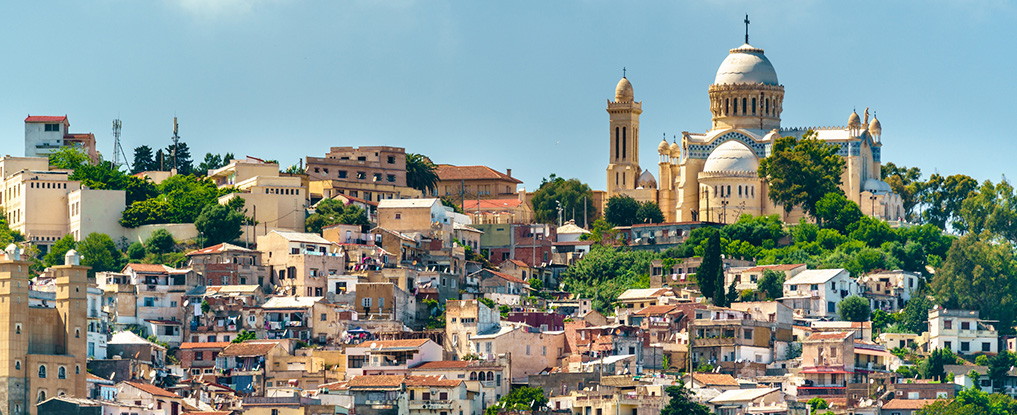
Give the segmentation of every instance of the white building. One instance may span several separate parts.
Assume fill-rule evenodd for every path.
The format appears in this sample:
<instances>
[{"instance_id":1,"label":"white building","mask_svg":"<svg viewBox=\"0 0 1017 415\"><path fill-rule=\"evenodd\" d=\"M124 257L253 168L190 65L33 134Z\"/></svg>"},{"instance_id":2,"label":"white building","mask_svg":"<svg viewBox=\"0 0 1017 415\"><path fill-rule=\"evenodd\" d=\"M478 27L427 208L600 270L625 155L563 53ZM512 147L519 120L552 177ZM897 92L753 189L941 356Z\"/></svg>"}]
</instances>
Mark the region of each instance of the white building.
<instances>
[{"instance_id":1,"label":"white building","mask_svg":"<svg viewBox=\"0 0 1017 415\"><path fill-rule=\"evenodd\" d=\"M86 154L93 163L97 163L99 159L96 149L95 136L90 133L69 133L69 121L67 116L28 116L25 120L25 157L45 157L63 147L76 147Z\"/></svg>"},{"instance_id":2,"label":"white building","mask_svg":"<svg viewBox=\"0 0 1017 415\"><path fill-rule=\"evenodd\" d=\"M948 310L937 306L929 311L929 325L930 329L929 342L929 351L945 347L957 354L967 355L981 353L997 354L998 333L991 323L996 323L992 321L979 319L979 312L966 310Z\"/></svg>"},{"instance_id":3,"label":"white building","mask_svg":"<svg viewBox=\"0 0 1017 415\"><path fill-rule=\"evenodd\" d=\"M837 318L837 304L846 297L858 294L858 285L846 269L820 269L818 270L806 270L785 281L783 286L784 296L778 300L794 309L800 316L814 318Z\"/></svg>"},{"instance_id":4,"label":"white building","mask_svg":"<svg viewBox=\"0 0 1017 415\"><path fill-rule=\"evenodd\" d=\"M870 301L871 309L889 312L899 311L911 297L913 292L917 289L921 276L916 273L899 270L869 274L858 278L859 289L862 296Z\"/></svg>"},{"instance_id":5,"label":"white building","mask_svg":"<svg viewBox=\"0 0 1017 415\"><path fill-rule=\"evenodd\" d=\"M106 354L109 329L109 315L102 308L103 291L96 287L88 287L87 292L88 313L87 344L87 350L89 358L96 359L106 359L107 353Z\"/></svg>"}]
</instances>

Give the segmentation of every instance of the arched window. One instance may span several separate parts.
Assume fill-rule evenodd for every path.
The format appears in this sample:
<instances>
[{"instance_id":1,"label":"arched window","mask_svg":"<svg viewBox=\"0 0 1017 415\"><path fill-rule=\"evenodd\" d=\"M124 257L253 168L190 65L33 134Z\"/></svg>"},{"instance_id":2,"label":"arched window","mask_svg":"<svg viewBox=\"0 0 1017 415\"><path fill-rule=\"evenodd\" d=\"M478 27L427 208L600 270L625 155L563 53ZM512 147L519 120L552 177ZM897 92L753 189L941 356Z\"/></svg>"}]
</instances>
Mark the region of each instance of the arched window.
<instances>
[{"instance_id":1,"label":"arched window","mask_svg":"<svg viewBox=\"0 0 1017 415\"><path fill-rule=\"evenodd\" d=\"M757 102L756 98L753 98L752 101L752 114L755 115L756 115L757 109Z\"/></svg>"},{"instance_id":2,"label":"arched window","mask_svg":"<svg viewBox=\"0 0 1017 415\"><path fill-rule=\"evenodd\" d=\"M747 98L744 98L743 96L742 100L742 104L741 102L742 107L743 115L747 114Z\"/></svg>"},{"instance_id":3,"label":"arched window","mask_svg":"<svg viewBox=\"0 0 1017 415\"><path fill-rule=\"evenodd\" d=\"M46 400L46 394L45 390L40 390L39 393L37 402L42 402Z\"/></svg>"},{"instance_id":4,"label":"arched window","mask_svg":"<svg viewBox=\"0 0 1017 415\"><path fill-rule=\"evenodd\" d=\"M728 98L725 99L724 111L724 115L726 116L730 114L730 99Z\"/></svg>"},{"instance_id":5,"label":"arched window","mask_svg":"<svg viewBox=\"0 0 1017 415\"><path fill-rule=\"evenodd\" d=\"M487 371L487 379L488 381L492 381L494 380L494 376L493 372L489 371L488 373Z\"/></svg>"},{"instance_id":6,"label":"arched window","mask_svg":"<svg viewBox=\"0 0 1017 415\"><path fill-rule=\"evenodd\" d=\"M732 115L738 115L738 100L736 97L734 100L733 111Z\"/></svg>"},{"instance_id":7,"label":"arched window","mask_svg":"<svg viewBox=\"0 0 1017 415\"><path fill-rule=\"evenodd\" d=\"M727 197L730 197L731 193L731 187L729 184L727 187Z\"/></svg>"},{"instance_id":8,"label":"arched window","mask_svg":"<svg viewBox=\"0 0 1017 415\"><path fill-rule=\"evenodd\" d=\"M618 158L620 153L620 128L616 126L615 133L615 158Z\"/></svg>"},{"instance_id":9,"label":"arched window","mask_svg":"<svg viewBox=\"0 0 1017 415\"><path fill-rule=\"evenodd\" d=\"M770 113L770 101L768 97L765 101L765 109L766 115L769 115Z\"/></svg>"},{"instance_id":10,"label":"arched window","mask_svg":"<svg viewBox=\"0 0 1017 415\"><path fill-rule=\"evenodd\" d=\"M627 131L626 127L622 127L622 157L623 159L627 157Z\"/></svg>"},{"instance_id":11,"label":"arched window","mask_svg":"<svg viewBox=\"0 0 1017 415\"><path fill-rule=\"evenodd\" d=\"M741 197L742 195L742 186L740 185L738 185L738 196Z\"/></svg>"},{"instance_id":12,"label":"arched window","mask_svg":"<svg viewBox=\"0 0 1017 415\"><path fill-rule=\"evenodd\" d=\"M40 365L39 368L38 373L38 377L41 378L46 378L47 376L46 366L44 365Z\"/></svg>"},{"instance_id":13,"label":"arched window","mask_svg":"<svg viewBox=\"0 0 1017 415\"><path fill-rule=\"evenodd\" d=\"M15 363L15 368L16 370L20 370L21 368L21 364L20 360L16 360Z\"/></svg>"},{"instance_id":14,"label":"arched window","mask_svg":"<svg viewBox=\"0 0 1017 415\"><path fill-rule=\"evenodd\" d=\"M481 371L481 372L478 373L478 380L481 381L485 381L486 379L485 373Z\"/></svg>"},{"instance_id":15,"label":"arched window","mask_svg":"<svg viewBox=\"0 0 1017 415\"><path fill-rule=\"evenodd\" d=\"M58 379L66 379L66 368L62 366L58 367Z\"/></svg>"},{"instance_id":16,"label":"arched window","mask_svg":"<svg viewBox=\"0 0 1017 415\"><path fill-rule=\"evenodd\" d=\"M477 373L475 372L471 372L470 375L469 379L472 381L475 380L477 380Z\"/></svg>"}]
</instances>

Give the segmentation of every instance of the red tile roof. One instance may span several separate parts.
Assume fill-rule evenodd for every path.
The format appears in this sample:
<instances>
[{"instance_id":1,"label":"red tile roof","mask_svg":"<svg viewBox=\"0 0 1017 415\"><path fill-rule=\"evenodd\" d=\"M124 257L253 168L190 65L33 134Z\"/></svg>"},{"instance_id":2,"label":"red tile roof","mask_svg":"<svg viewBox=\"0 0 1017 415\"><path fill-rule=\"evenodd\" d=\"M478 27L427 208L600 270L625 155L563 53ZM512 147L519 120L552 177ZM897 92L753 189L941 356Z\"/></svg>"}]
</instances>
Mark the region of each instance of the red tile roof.
<instances>
[{"instance_id":1,"label":"red tile roof","mask_svg":"<svg viewBox=\"0 0 1017 415\"><path fill-rule=\"evenodd\" d=\"M478 180L487 179L492 179L503 180L518 183L523 183L519 180L486 166L456 166L445 164L437 164L436 169L440 181Z\"/></svg>"},{"instance_id":2,"label":"red tile roof","mask_svg":"<svg viewBox=\"0 0 1017 415\"><path fill-rule=\"evenodd\" d=\"M147 273L165 273L170 271L169 267L161 264L149 264L129 263L124 267L124 271L129 268L136 272Z\"/></svg>"},{"instance_id":3,"label":"red tile roof","mask_svg":"<svg viewBox=\"0 0 1017 415\"><path fill-rule=\"evenodd\" d=\"M755 266L757 267L750 268L742 272L757 272L762 271L768 269L775 271L789 271L795 269L799 267L806 266L806 264L803 263L799 264L789 264L769 265Z\"/></svg>"},{"instance_id":4,"label":"red tile roof","mask_svg":"<svg viewBox=\"0 0 1017 415\"><path fill-rule=\"evenodd\" d=\"M700 373L693 373L693 380L702 384L707 385L735 386L739 386L739 384L735 378L730 375L726 374Z\"/></svg>"},{"instance_id":5,"label":"red tile roof","mask_svg":"<svg viewBox=\"0 0 1017 415\"><path fill-rule=\"evenodd\" d=\"M353 377L348 383L348 387L396 387L402 385L405 379L405 377L401 375L364 375Z\"/></svg>"},{"instance_id":6,"label":"red tile roof","mask_svg":"<svg viewBox=\"0 0 1017 415\"><path fill-rule=\"evenodd\" d=\"M180 345L179 349L206 349L215 348L222 349L227 347L232 343L228 342L185 342Z\"/></svg>"},{"instance_id":7,"label":"red tile roof","mask_svg":"<svg viewBox=\"0 0 1017 415\"><path fill-rule=\"evenodd\" d=\"M517 260L513 259L509 259L504 262L508 262L518 267L530 268L529 267L529 265L528 265L524 262Z\"/></svg>"},{"instance_id":8,"label":"red tile roof","mask_svg":"<svg viewBox=\"0 0 1017 415\"><path fill-rule=\"evenodd\" d=\"M360 344L364 346L372 348L392 348L415 347L421 347L430 339L402 339L400 340L368 341Z\"/></svg>"},{"instance_id":9,"label":"red tile roof","mask_svg":"<svg viewBox=\"0 0 1017 415\"><path fill-rule=\"evenodd\" d=\"M25 118L25 122L58 122L66 120L67 116L29 116Z\"/></svg>"},{"instance_id":10,"label":"red tile roof","mask_svg":"<svg viewBox=\"0 0 1017 415\"><path fill-rule=\"evenodd\" d=\"M463 382L461 380L444 379L443 376L438 375L434 376L407 376L404 383L408 386L417 386L440 387L454 387L458 386Z\"/></svg>"},{"instance_id":11,"label":"red tile roof","mask_svg":"<svg viewBox=\"0 0 1017 415\"><path fill-rule=\"evenodd\" d=\"M197 255L201 255L217 253L222 252L228 250L237 250L241 251L254 252L254 250L246 249L242 247L230 244L224 243L219 244L215 245L201 249L196 250L186 253L187 256Z\"/></svg>"},{"instance_id":12,"label":"red tile roof","mask_svg":"<svg viewBox=\"0 0 1017 415\"><path fill-rule=\"evenodd\" d=\"M509 281L512 282L523 284L529 284L524 281L520 279L510 275L503 273L495 271L488 270L490 273L494 275Z\"/></svg>"},{"instance_id":13,"label":"red tile roof","mask_svg":"<svg viewBox=\"0 0 1017 415\"><path fill-rule=\"evenodd\" d=\"M264 340L250 340L240 343L232 343L223 350L220 354L222 356L264 356L273 348L280 344L280 342Z\"/></svg>"},{"instance_id":14,"label":"red tile roof","mask_svg":"<svg viewBox=\"0 0 1017 415\"><path fill-rule=\"evenodd\" d=\"M463 207L466 212L477 210L479 205L479 209L484 210L494 210L508 208L517 208L524 203L517 198L512 198L510 199L484 199L479 201L477 200L465 200L463 203Z\"/></svg>"},{"instance_id":15,"label":"red tile roof","mask_svg":"<svg viewBox=\"0 0 1017 415\"><path fill-rule=\"evenodd\" d=\"M158 387L154 385L141 383L137 382L125 381L124 383L134 387L147 393L157 396L176 398L181 398L180 396L173 393L164 389Z\"/></svg>"},{"instance_id":16,"label":"red tile roof","mask_svg":"<svg viewBox=\"0 0 1017 415\"><path fill-rule=\"evenodd\" d=\"M182 323L178 321L169 320L151 319L145 319L146 322L155 323L155 324L172 325L181 325Z\"/></svg>"},{"instance_id":17,"label":"red tile roof","mask_svg":"<svg viewBox=\"0 0 1017 415\"><path fill-rule=\"evenodd\" d=\"M885 403L881 409L900 410L918 410L936 401L936 399L895 399Z\"/></svg>"},{"instance_id":18,"label":"red tile roof","mask_svg":"<svg viewBox=\"0 0 1017 415\"><path fill-rule=\"evenodd\" d=\"M458 360L460 361L436 361L426 362L414 368L415 369L441 369L462 368L466 368L470 366L472 361Z\"/></svg>"},{"instance_id":19,"label":"red tile roof","mask_svg":"<svg viewBox=\"0 0 1017 415\"><path fill-rule=\"evenodd\" d=\"M819 333L813 334L806 338L806 340L842 340L853 335L853 332L827 332L823 333Z\"/></svg>"},{"instance_id":20,"label":"red tile roof","mask_svg":"<svg viewBox=\"0 0 1017 415\"><path fill-rule=\"evenodd\" d=\"M673 305L659 305L647 307L635 313L637 315L656 315L665 314L672 311L677 308Z\"/></svg>"}]
</instances>

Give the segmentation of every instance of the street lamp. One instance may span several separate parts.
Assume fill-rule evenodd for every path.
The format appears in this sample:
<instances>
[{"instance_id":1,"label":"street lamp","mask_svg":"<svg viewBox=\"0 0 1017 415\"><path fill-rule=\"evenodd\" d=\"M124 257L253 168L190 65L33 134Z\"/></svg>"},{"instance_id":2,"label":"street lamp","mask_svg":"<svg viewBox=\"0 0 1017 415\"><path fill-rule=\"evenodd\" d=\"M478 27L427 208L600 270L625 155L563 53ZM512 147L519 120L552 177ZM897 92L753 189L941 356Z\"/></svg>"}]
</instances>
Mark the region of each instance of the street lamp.
<instances>
[{"instance_id":1,"label":"street lamp","mask_svg":"<svg viewBox=\"0 0 1017 415\"><path fill-rule=\"evenodd\" d=\"M874 203L877 198L877 196L873 194L874 195L870 195L869 200L870 198L870 215L874 216L878 216L875 214L874 207Z\"/></svg>"}]
</instances>

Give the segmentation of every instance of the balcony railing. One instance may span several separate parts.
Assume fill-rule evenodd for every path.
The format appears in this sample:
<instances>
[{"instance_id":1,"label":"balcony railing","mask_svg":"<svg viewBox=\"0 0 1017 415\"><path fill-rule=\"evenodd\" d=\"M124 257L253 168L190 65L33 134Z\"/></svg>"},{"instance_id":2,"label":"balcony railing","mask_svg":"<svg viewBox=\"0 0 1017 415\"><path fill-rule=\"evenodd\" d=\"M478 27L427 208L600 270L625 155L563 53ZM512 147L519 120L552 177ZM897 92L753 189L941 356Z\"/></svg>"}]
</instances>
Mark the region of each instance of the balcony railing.
<instances>
[{"instance_id":1,"label":"balcony railing","mask_svg":"<svg viewBox=\"0 0 1017 415\"><path fill-rule=\"evenodd\" d=\"M415 400L409 402L409 409L452 409L454 403L450 400Z\"/></svg>"},{"instance_id":2,"label":"balcony railing","mask_svg":"<svg viewBox=\"0 0 1017 415\"><path fill-rule=\"evenodd\" d=\"M846 386L837 386L815 385L817 386L803 387L798 387L798 396L842 396L846 395Z\"/></svg>"}]
</instances>

